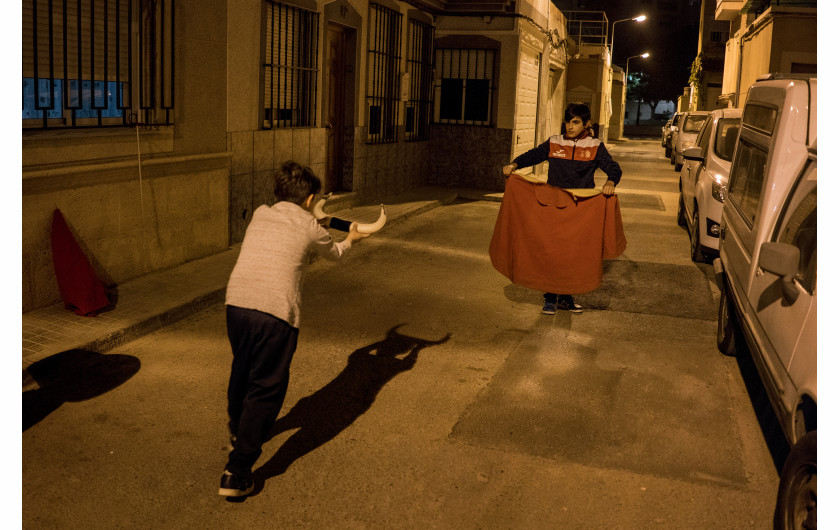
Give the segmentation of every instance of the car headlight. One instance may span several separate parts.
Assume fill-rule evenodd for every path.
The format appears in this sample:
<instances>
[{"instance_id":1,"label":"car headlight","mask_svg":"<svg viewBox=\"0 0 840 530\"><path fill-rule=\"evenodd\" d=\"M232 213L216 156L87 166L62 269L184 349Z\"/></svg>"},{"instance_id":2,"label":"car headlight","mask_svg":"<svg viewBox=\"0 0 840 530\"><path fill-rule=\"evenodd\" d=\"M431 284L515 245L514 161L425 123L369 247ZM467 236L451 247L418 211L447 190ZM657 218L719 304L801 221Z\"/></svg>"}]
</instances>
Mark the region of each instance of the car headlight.
<instances>
[{"instance_id":1,"label":"car headlight","mask_svg":"<svg viewBox=\"0 0 840 530\"><path fill-rule=\"evenodd\" d=\"M727 190L727 181L723 177L719 175L715 175L713 178L712 189L712 197L719 202L723 203L724 201Z\"/></svg>"},{"instance_id":2,"label":"car headlight","mask_svg":"<svg viewBox=\"0 0 840 530\"><path fill-rule=\"evenodd\" d=\"M683 141L681 145L682 150L684 150L689 147L691 147L695 144L694 143L693 141Z\"/></svg>"}]
</instances>

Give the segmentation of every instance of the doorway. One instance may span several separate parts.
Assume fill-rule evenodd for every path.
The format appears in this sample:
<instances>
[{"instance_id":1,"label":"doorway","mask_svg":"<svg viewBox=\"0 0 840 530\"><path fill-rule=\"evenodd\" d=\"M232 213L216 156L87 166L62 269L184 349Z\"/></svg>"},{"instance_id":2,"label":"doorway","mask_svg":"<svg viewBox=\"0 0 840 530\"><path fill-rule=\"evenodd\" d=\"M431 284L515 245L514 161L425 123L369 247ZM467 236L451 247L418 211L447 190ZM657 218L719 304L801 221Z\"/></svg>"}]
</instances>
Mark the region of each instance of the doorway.
<instances>
[{"instance_id":1,"label":"doorway","mask_svg":"<svg viewBox=\"0 0 840 530\"><path fill-rule=\"evenodd\" d=\"M347 92L346 70L348 65L347 58L347 30L340 26L333 24L327 24L326 31L326 56L325 60L326 76L325 112L326 146L325 193L342 189L344 161L345 127Z\"/></svg>"}]
</instances>

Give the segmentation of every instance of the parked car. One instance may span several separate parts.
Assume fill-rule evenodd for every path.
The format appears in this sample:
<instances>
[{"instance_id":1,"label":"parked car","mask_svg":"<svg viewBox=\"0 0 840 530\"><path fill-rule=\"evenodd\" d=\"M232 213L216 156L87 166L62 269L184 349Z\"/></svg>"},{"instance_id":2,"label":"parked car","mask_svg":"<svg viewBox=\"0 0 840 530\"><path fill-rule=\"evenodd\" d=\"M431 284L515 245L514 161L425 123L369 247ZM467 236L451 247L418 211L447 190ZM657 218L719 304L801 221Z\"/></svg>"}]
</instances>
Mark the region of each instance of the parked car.
<instances>
[{"instance_id":1,"label":"parked car","mask_svg":"<svg viewBox=\"0 0 840 530\"><path fill-rule=\"evenodd\" d=\"M673 146L673 140L674 134L677 130L681 119L685 113L683 112L676 112L672 118L668 131L666 132L665 145L665 158L671 158L672 154Z\"/></svg>"},{"instance_id":2,"label":"parked car","mask_svg":"<svg viewBox=\"0 0 840 530\"><path fill-rule=\"evenodd\" d=\"M721 214L731 163L741 122L742 109L720 109L711 112L710 117L704 124L699 134L697 145L685 149L683 155L685 162L681 170L679 185L680 194L677 220L679 225L688 228L692 261L705 262L708 256L718 255Z\"/></svg>"},{"instance_id":3,"label":"parked car","mask_svg":"<svg viewBox=\"0 0 840 530\"><path fill-rule=\"evenodd\" d=\"M681 117L678 127L672 135L672 141L671 162L675 167L675 171L680 171L684 162L683 157L683 150L695 144L699 132L709 115L710 111L690 111Z\"/></svg>"},{"instance_id":4,"label":"parked car","mask_svg":"<svg viewBox=\"0 0 840 530\"><path fill-rule=\"evenodd\" d=\"M721 290L717 337L720 352L733 354L746 348L751 355L791 449L781 472L774 521L775 528L816 528L817 462L817 79L789 74L774 74L753 84L748 92L743 110L742 123L732 163L728 188L722 214L719 258L714 261L716 279Z\"/></svg>"},{"instance_id":5,"label":"parked car","mask_svg":"<svg viewBox=\"0 0 840 530\"><path fill-rule=\"evenodd\" d=\"M670 133L671 125L673 121L677 114L676 113L670 117L662 128L661 131L661 146L666 147L667 140Z\"/></svg>"}]
</instances>

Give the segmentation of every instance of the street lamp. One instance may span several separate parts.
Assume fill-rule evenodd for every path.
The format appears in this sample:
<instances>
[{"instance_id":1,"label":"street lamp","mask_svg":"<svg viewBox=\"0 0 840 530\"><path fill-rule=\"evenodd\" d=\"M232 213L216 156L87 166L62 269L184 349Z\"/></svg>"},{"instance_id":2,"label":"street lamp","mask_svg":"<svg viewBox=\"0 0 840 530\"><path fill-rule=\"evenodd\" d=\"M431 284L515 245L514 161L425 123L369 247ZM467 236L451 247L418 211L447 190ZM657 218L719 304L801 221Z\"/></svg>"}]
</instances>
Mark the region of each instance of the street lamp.
<instances>
[{"instance_id":1,"label":"street lamp","mask_svg":"<svg viewBox=\"0 0 840 530\"><path fill-rule=\"evenodd\" d=\"M640 55L636 55L628 57L626 61L625 72L625 84L629 83L629 63L630 59L637 58L646 58L650 56L650 54L646 52Z\"/></svg>"},{"instance_id":2,"label":"street lamp","mask_svg":"<svg viewBox=\"0 0 840 530\"><path fill-rule=\"evenodd\" d=\"M646 15L642 15L632 18L617 20L612 23L611 35L610 48L609 46L610 56L610 64L614 63L612 60L613 52L614 37L615 25L618 23L632 20L637 22L641 22L646 19Z\"/></svg>"},{"instance_id":3,"label":"street lamp","mask_svg":"<svg viewBox=\"0 0 840 530\"><path fill-rule=\"evenodd\" d=\"M645 52L645 53L638 55L631 56L627 58L625 68L625 91L629 90L629 63L631 59L636 58L646 58L650 56L649 52ZM637 105L637 126L638 124L638 120L639 108Z\"/></svg>"}]
</instances>

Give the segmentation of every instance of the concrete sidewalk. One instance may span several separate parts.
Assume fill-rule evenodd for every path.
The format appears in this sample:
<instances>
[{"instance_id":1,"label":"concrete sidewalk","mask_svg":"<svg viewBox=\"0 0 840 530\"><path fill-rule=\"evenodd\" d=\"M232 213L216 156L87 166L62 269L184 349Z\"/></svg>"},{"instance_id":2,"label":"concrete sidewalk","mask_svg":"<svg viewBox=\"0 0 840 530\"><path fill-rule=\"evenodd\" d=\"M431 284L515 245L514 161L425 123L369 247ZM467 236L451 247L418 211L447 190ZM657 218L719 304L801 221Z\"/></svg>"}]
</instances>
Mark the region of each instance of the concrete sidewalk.
<instances>
[{"instance_id":1,"label":"concrete sidewalk","mask_svg":"<svg viewBox=\"0 0 840 530\"><path fill-rule=\"evenodd\" d=\"M22 314L23 390L31 389L37 385L28 372L28 367L38 361L64 351L79 349L102 353L154 331L223 300L227 281L237 258L240 244L236 244L224 252L186 263L167 270L156 271L118 285L118 297L114 308L95 317L79 316L66 309L62 302ZM387 217L387 227L410 217L461 198L473 200L501 200L502 193L494 193L480 190L444 187L420 187L383 200ZM325 204L326 213L354 221L371 222L379 218L379 203L354 205L354 194L343 194L332 199ZM340 233L333 231L338 240L344 237Z\"/></svg>"}]
</instances>

